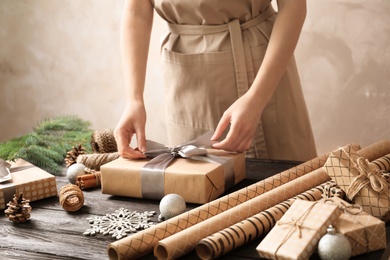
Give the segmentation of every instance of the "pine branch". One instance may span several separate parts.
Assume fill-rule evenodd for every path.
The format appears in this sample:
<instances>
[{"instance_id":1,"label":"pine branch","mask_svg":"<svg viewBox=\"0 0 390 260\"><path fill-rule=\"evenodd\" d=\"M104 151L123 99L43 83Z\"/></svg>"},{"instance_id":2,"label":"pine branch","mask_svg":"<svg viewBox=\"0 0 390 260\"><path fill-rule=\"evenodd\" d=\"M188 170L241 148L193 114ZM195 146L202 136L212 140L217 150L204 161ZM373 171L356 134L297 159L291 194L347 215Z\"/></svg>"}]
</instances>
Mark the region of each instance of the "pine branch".
<instances>
[{"instance_id":1,"label":"pine branch","mask_svg":"<svg viewBox=\"0 0 390 260\"><path fill-rule=\"evenodd\" d=\"M67 152L74 146L78 144L82 144L86 148L87 152L91 151L90 142L93 131L89 128L91 124L75 116L66 115L42 120L34 129L34 131L24 136L15 138L0 144L0 158L7 160L14 160L18 158L21 158L55 175L59 174Z\"/></svg>"}]
</instances>

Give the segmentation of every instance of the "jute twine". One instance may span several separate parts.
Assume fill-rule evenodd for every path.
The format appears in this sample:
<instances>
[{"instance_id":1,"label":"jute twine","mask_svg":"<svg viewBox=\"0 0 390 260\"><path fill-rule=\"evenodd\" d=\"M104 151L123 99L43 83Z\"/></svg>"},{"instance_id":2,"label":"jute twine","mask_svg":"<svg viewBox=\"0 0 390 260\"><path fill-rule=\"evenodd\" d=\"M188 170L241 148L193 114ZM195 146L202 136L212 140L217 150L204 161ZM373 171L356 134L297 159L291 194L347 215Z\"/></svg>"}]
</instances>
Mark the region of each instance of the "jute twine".
<instances>
[{"instance_id":1,"label":"jute twine","mask_svg":"<svg viewBox=\"0 0 390 260\"><path fill-rule=\"evenodd\" d=\"M77 158L77 162L82 164L91 169L99 171L100 170L100 166L107 163L112 161L120 157L118 152L113 152L115 153L92 154L87 154L79 155Z\"/></svg>"},{"instance_id":2,"label":"jute twine","mask_svg":"<svg viewBox=\"0 0 390 260\"><path fill-rule=\"evenodd\" d=\"M111 153L116 152L118 151L116 142L112 131L108 129L104 129L106 130L97 130L92 133L91 140L91 147L93 152L98 153Z\"/></svg>"},{"instance_id":3,"label":"jute twine","mask_svg":"<svg viewBox=\"0 0 390 260\"><path fill-rule=\"evenodd\" d=\"M67 184L60 189L59 196L59 201L61 205L65 210L70 212L74 212L78 210L83 206L84 202L84 197L83 193L80 188L76 185L72 184Z\"/></svg>"}]
</instances>

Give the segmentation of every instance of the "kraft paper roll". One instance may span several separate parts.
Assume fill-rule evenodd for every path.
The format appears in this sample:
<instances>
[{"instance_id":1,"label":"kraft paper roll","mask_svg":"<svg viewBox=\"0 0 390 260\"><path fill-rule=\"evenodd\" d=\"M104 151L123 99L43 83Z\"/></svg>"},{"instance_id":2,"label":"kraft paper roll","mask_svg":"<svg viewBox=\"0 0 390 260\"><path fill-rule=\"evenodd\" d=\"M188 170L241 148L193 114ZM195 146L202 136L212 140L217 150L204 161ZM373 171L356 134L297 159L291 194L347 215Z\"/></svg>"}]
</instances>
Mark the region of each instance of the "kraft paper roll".
<instances>
[{"instance_id":1,"label":"kraft paper roll","mask_svg":"<svg viewBox=\"0 0 390 260\"><path fill-rule=\"evenodd\" d=\"M304 192L279 204L234 225L224 229L200 241L196 247L196 254L202 259L214 259L219 257L266 234L284 214L289 208L294 201L298 199L312 201L323 199L326 187L330 187L337 190L336 184L332 181L328 182L320 185L310 190ZM344 194L336 192L333 194L342 196Z\"/></svg>"},{"instance_id":2,"label":"kraft paper roll","mask_svg":"<svg viewBox=\"0 0 390 260\"><path fill-rule=\"evenodd\" d=\"M159 241L207 219L221 213L259 195L271 190L283 184L295 179L319 168L323 166L326 161L329 154L318 157L282 172L244 188L203 205L144 230L130 236L109 244L107 249L108 255L110 259L135 259L150 253Z\"/></svg>"},{"instance_id":3,"label":"kraft paper roll","mask_svg":"<svg viewBox=\"0 0 390 260\"><path fill-rule=\"evenodd\" d=\"M157 245L154 251L154 255L159 259L176 259L188 253L194 249L200 240L230 226L246 219L258 213L295 196L325 182L330 180L329 175L321 168L320 168L285 184L245 202L237 206L223 212L204 221L186 229L174 235L160 241Z\"/></svg>"},{"instance_id":4,"label":"kraft paper roll","mask_svg":"<svg viewBox=\"0 0 390 260\"><path fill-rule=\"evenodd\" d=\"M151 252L160 240L171 236L185 229L223 212L257 196L317 169L323 166L329 154L326 154L306 162L244 188L240 190L227 195L168 220L135 234L112 243L108 245L107 251L110 259L135 259ZM390 141L386 140L382 140L361 150L361 155L370 160L372 160L384 155L390 153Z\"/></svg>"}]
</instances>

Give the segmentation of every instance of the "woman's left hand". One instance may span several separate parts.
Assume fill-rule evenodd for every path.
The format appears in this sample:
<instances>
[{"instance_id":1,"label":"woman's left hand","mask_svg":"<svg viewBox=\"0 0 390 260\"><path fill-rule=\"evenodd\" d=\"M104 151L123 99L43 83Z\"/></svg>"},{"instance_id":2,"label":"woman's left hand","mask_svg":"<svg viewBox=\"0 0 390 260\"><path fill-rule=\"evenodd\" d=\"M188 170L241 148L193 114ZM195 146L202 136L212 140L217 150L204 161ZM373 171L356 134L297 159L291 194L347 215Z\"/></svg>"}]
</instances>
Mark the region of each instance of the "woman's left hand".
<instances>
[{"instance_id":1,"label":"woman's left hand","mask_svg":"<svg viewBox=\"0 0 390 260\"><path fill-rule=\"evenodd\" d=\"M226 128L230 125L229 131L225 139L217 143L213 144L212 148L227 150L225 151L242 152L247 151L251 146L255 132L263 110L261 103L248 93L245 94L237 100L225 111L220 120L213 136L211 140L215 141L219 139Z\"/></svg>"}]
</instances>

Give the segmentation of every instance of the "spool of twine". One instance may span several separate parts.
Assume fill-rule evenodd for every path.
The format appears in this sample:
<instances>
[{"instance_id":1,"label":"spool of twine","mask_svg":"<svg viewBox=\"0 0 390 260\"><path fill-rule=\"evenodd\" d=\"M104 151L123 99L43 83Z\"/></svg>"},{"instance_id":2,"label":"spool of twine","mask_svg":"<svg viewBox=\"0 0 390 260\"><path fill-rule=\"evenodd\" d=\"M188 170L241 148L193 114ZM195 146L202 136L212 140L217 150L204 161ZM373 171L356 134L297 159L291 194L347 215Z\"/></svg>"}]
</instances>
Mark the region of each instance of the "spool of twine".
<instances>
[{"instance_id":1,"label":"spool of twine","mask_svg":"<svg viewBox=\"0 0 390 260\"><path fill-rule=\"evenodd\" d=\"M91 140L91 147L93 152L98 153L111 153L116 152L118 151L116 142L113 133L110 129L106 129L104 130L97 130L92 133Z\"/></svg>"},{"instance_id":2,"label":"spool of twine","mask_svg":"<svg viewBox=\"0 0 390 260\"><path fill-rule=\"evenodd\" d=\"M77 158L77 162L82 164L91 169L99 171L100 170L100 166L116 159L120 157L118 152L113 152L115 153L111 153L97 154L99 153L93 154L89 154L79 155Z\"/></svg>"},{"instance_id":3,"label":"spool of twine","mask_svg":"<svg viewBox=\"0 0 390 260\"><path fill-rule=\"evenodd\" d=\"M83 193L80 188L76 185L72 184L67 184L60 189L59 196L59 201L61 205L65 210L70 212L74 212L78 210L83 206L84 202L84 197Z\"/></svg>"}]
</instances>

